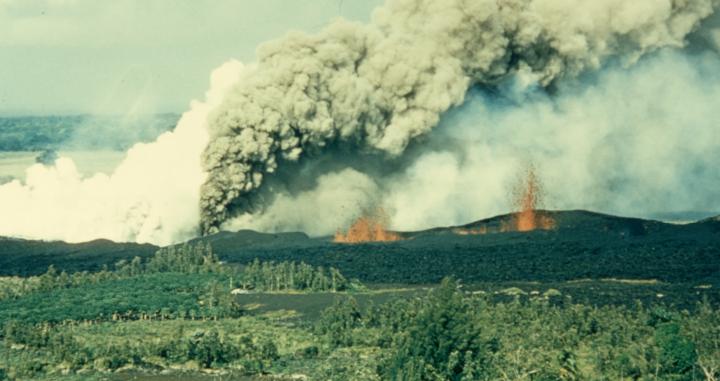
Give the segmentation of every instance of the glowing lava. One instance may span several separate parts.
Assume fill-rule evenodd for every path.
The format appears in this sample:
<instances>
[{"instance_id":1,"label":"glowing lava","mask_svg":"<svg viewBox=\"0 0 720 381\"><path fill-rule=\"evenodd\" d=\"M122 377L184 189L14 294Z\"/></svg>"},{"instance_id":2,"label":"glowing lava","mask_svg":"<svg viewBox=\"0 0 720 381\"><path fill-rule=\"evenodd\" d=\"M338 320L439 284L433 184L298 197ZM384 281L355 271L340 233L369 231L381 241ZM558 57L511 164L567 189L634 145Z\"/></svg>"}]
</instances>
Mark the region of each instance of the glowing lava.
<instances>
[{"instance_id":1,"label":"glowing lava","mask_svg":"<svg viewBox=\"0 0 720 381\"><path fill-rule=\"evenodd\" d=\"M374 214L363 216L356 220L344 235L341 231L336 232L334 238L334 242L341 243L383 242L398 241L402 239L400 235L386 230L385 227L387 220L387 216L382 210L378 210Z\"/></svg>"},{"instance_id":2,"label":"glowing lava","mask_svg":"<svg viewBox=\"0 0 720 381\"><path fill-rule=\"evenodd\" d=\"M556 227L555 221L550 216L537 214L537 207L542 204L544 193L542 185L533 165L531 163L526 170L525 174L514 191L514 204L517 211L514 216L515 223L514 229L508 229L512 231L526 232L539 229L546 230L550 230Z\"/></svg>"},{"instance_id":3,"label":"glowing lava","mask_svg":"<svg viewBox=\"0 0 720 381\"><path fill-rule=\"evenodd\" d=\"M514 203L518 211L515 215L516 225L514 230L522 232L535 230L537 228L535 208L540 199L541 189L534 167L530 166L527 170L526 177L522 180L517 188L516 186Z\"/></svg>"},{"instance_id":4,"label":"glowing lava","mask_svg":"<svg viewBox=\"0 0 720 381\"><path fill-rule=\"evenodd\" d=\"M543 201L544 192L541 181L536 173L534 166L531 163L527 168L514 187L512 193L513 197L512 202L515 212L508 217L503 219L497 223L489 223L471 228L459 228L452 231L456 234L461 235L483 235L491 233L520 232L527 232L535 230L553 230L556 226L556 222L552 217L538 210Z\"/></svg>"}]
</instances>

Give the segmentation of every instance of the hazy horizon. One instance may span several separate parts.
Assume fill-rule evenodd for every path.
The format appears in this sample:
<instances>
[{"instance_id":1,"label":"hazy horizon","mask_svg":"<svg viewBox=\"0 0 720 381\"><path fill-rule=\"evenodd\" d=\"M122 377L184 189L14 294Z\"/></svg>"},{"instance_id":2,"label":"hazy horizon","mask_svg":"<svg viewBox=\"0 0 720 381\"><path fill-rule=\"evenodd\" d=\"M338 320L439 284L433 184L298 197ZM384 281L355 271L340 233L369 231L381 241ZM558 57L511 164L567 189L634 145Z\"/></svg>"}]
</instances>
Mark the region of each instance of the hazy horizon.
<instances>
[{"instance_id":1,"label":"hazy horizon","mask_svg":"<svg viewBox=\"0 0 720 381\"><path fill-rule=\"evenodd\" d=\"M164 0L150 1L96 2L85 0L38 0L30 1L0 0L0 84L0 116L65 115L87 114L96 115L110 115L180 113L188 109L190 100L202 98L208 86L208 75L216 67L230 59L253 61L256 47L262 42L282 37L291 30L316 31L336 17L360 21L368 21L372 11L382 1L346 0L301 1L288 2L277 0L178 2Z\"/></svg>"}]
</instances>

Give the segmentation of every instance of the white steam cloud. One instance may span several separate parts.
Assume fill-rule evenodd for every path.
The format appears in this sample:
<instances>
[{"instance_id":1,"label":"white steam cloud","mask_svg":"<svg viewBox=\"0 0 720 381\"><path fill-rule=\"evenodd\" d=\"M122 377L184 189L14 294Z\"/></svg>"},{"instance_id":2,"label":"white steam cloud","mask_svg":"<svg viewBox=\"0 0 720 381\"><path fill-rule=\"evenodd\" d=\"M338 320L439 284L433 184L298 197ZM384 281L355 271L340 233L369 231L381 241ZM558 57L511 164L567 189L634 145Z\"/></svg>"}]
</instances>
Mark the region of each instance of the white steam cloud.
<instances>
[{"instance_id":1,"label":"white steam cloud","mask_svg":"<svg viewBox=\"0 0 720 381\"><path fill-rule=\"evenodd\" d=\"M403 174L389 181L388 209L395 210L394 220L396 228L413 229L423 227L428 219L438 224L457 224L505 212L510 209L509 189L526 161L534 162L547 190L546 206L555 209L586 209L623 215L651 217L665 212L720 211L718 192L720 169L715 163L720 162L720 130L716 117L720 102L720 60L716 53L689 57L676 52L663 52L646 60L630 70L611 68L583 82L584 86L561 87L556 97L530 90L519 101L478 92L472 95L464 106L446 119L434 139L438 142ZM436 192L447 195L451 202L434 204L424 201L440 197ZM423 185L430 181L440 183L432 194ZM432 173L459 173L453 177L428 175ZM444 155L444 160L430 159L434 155Z\"/></svg>"},{"instance_id":2,"label":"white steam cloud","mask_svg":"<svg viewBox=\"0 0 720 381\"><path fill-rule=\"evenodd\" d=\"M166 244L191 237L197 234L199 188L205 178L200 159L201 153L208 141L207 126L207 115L222 99L228 88L239 80L245 66L236 61L231 61L216 69L211 76L211 87L204 102L192 102L190 110L183 114L174 131L162 134L154 143L136 145L130 149L122 163L109 175L99 173L86 179L81 176L72 160L61 157L50 167L37 164L29 168L24 183L16 180L0 187L0 235L49 240L53 239L74 242L103 238L119 241L148 242Z\"/></svg>"},{"instance_id":3,"label":"white steam cloud","mask_svg":"<svg viewBox=\"0 0 720 381\"><path fill-rule=\"evenodd\" d=\"M632 64L645 54L663 47L682 47L688 34L694 30L700 21L712 14L716 3L712 0L615 0L593 1L543 0L391 0L375 11L372 24L364 25L338 21L316 35L296 34L261 46L257 65L251 74L232 89L210 120L210 141L204 153L204 167L209 173L201 193L201 228L204 233L216 231L226 221L234 216L261 211L266 203L262 194L264 184L289 162L300 162L327 154L340 147L360 152L379 153L391 157L401 155L409 144L435 127L444 112L463 103L468 88L473 85L496 85L514 73L542 86L550 86L560 79L573 77L589 69L597 69L610 58L616 58L624 64Z\"/></svg>"}]
</instances>

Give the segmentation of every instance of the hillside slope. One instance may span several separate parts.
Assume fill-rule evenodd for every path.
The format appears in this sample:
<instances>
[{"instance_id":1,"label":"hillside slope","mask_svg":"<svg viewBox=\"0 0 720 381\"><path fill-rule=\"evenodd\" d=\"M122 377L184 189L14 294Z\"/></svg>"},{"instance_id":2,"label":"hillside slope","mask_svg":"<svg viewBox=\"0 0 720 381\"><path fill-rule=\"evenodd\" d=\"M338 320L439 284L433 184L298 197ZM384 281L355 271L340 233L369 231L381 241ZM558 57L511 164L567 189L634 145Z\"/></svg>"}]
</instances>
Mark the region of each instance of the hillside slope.
<instances>
[{"instance_id":1,"label":"hillside slope","mask_svg":"<svg viewBox=\"0 0 720 381\"><path fill-rule=\"evenodd\" d=\"M46 271L49 265L53 264L60 270L66 270L70 272L81 271L96 271L101 269L104 264L110 266L118 261L136 256L147 257L154 253L159 247L150 244L118 243L107 240L97 240L74 244L57 241L37 241L0 237L0 276L17 275L27 276L40 274Z\"/></svg>"},{"instance_id":2,"label":"hillside slope","mask_svg":"<svg viewBox=\"0 0 720 381\"><path fill-rule=\"evenodd\" d=\"M608 278L653 279L669 282L720 284L720 219L708 219L685 225L677 225L648 220L619 217L583 211L539 211L538 213L553 220L555 227L551 230L460 235L459 230L477 230L485 226L489 232L513 216L507 215L477 221L466 225L400 233L406 239L399 242L354 244L333 243L330 238L310 238L302 233L265 234L252 231L224 232L194 240L210 242L221 259L230 263L245 264L255 259L281 261L286 260L303 261L316 266L336 267L347 276L374 283L434 283L449 275L454 275L467 282L524 281L560 281L589 278L596 279ZM0 242L0 275L21 275L43 273L50 263L69 271L97 269L104 264L111 265L120 259L149 255L157 249L151 245L119 244L103 241L74 245L64 243L5 240Z\"/></svg>"}]
</instances>

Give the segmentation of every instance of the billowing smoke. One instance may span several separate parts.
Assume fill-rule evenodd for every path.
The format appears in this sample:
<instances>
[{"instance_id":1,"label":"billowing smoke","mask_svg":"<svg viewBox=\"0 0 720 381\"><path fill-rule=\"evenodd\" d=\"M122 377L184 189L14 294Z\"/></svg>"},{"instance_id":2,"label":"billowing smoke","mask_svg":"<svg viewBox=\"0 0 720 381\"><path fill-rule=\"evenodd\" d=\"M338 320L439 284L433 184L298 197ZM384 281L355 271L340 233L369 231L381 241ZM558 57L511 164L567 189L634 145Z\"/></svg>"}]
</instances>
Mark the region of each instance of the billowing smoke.
<instances>
[{"instance_id":1,"label":"billowing smoke","mask_svg":"<svg viewBox=\"0 0 720 381\"><path fill-rule=\"evenodd\" d=\"M210 141L202 157L208 176L201 193L201 228L204 233L215 231L231 217L242 216L230 226L268 219L249 215L267 216L265 188L295 181L280 179L303 177L303 164L331 154L341 162L346 152L394 160L408 154L407 149L437 125L443 113L463 103L469 87L502 90L511 76L521 95L532 85L558 92L563 81L608 63L625 66L662 47L681 47L699 22L714 12L715 0L634 0L574 1L564 0L390 0L375 12L371 25L338 21L316 35L297 33L259 47L257 64L227 95L219 108L212 113L209 123ZM490 165L485 171L499 171L510 163L489 160L494 142L484 141L491 149L483 153L483 146L476 146L468 159L442 151L422 156L404 175L416 185L439 192L432 202L446 202L454 196L442 193L450 175L465 179L464 166L452 164L454 160L479 160ZM562 136L544 135L544 140L567 139L583 126L563 126L571 129ZM397 217L399 221L419 220L425 216L421 212ZM439 184L423 174L435 169L444 182ZM397 198L396 204L418 202L391 192L389 196ZM477 125L487 125L487 115L475 113ZM539 100L532 107L554 107L554 102ZM287 205L287 199L280 198L277 205ZM449 164L445 169L436 165L441 161ZM380 185L365 181L369 189ZM354 192L358 200L367 192ZM309 194L292 196L303 200ZM413 171L423 172L422 176L413 176Z\"/></svg>"},{"instance_id":2,"label":"billowing smoke","mask_svg":"<svg viewBox=\"0 0 720 381\"><path fill-rule=\"evenodd\" d=\"M75 242L101 238L123 241L149 242L165 244L193 237L196 233L199 220L197 209L200 186L205 179L200 160L201 154L208 141L206 122L209 111L221 101L229 86L238 81L245 69L238 61L231 61L218 68L211 76L211 87L204 102L193 102L189 111L183 114L174 131L163 134L153 143L135 145L128 151L124 160L111 175L100 173L88 178L83 178L72 160L62 157L55 159L53 165L36 164L27 170L25 182L13 181L0 187L0 235L40 239L55 239Z\"/></svg>"},{"instance_id":3,"label":"billowing smoke","mask_svg":"<svg viewBox=\"0 0 720 381\"><path fill-rule=\"evenodd\" d=\"M720 210L717 186L720 175L720 134L715 122L720 100L719 18L699 23L713 13L717 0L433 0L389 0L366 25L339 20L316 35L294 33L259 47L257 63L245 66L234 60L214 71L206 101L193 103L173 132L164 133L154 143L134 145L114 173L82 177L72 161L65 157L29 168L25 180L0 185L0 235L79 242L96 238L165 244L221 229L252 228L263 231L304 231L312 235L330 234L346 226L362 212L383 207L395 229L414 229L462 223L510 210L509 189L526 162L533 162L547 190L546 206L559 209L578 208L641 216L659 211Z\"/></svg>"},{"instance_id":4,"label":"billowing smoke","mask_svg":"<svg viewBox=\"0 0 720 381\"><path fill-rule=\"evenodd\" d=\"M346 227L365 210L380 206L390 215L393 229L410 230L460 224L508 212L513 206L510 191L528 162L533 162L546 190L545 206L554 209L586 209L615 214L655 218L668 216L668 212L698 211L717 214L720 209L718 186L720 179L720 133L717 122L717 111L720 107L720 57L713 52L691 55L677 51L665 51L646 58L630 70L617 66L611 66L580 82L570 80L553 95L526 83L522 78L512 78L498 91L472 90L463 105L444 115L438 126L423 143L409 148L401 170L392 169L379 176L355 163L346 164L358 169L333 170L320 177L316 187L296 193L284 192L262 213L235 218L225 225L229 229L250 228L266 231L311 231L315 234L331 234L339 227ZM327 197L328 192L345 192L345 197ZM668 217L681 218L687 213L672 213Z\"/></svg>"}]
</instances>

